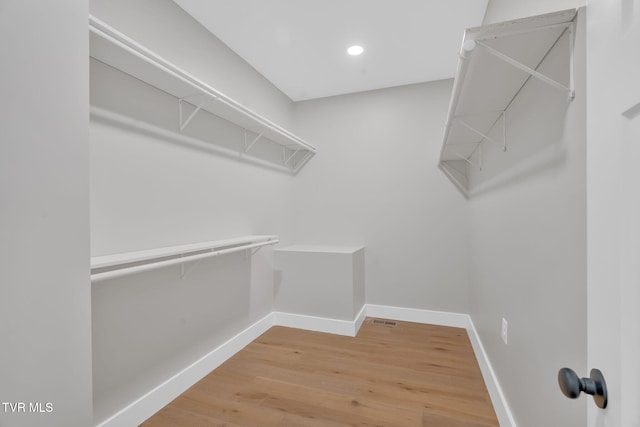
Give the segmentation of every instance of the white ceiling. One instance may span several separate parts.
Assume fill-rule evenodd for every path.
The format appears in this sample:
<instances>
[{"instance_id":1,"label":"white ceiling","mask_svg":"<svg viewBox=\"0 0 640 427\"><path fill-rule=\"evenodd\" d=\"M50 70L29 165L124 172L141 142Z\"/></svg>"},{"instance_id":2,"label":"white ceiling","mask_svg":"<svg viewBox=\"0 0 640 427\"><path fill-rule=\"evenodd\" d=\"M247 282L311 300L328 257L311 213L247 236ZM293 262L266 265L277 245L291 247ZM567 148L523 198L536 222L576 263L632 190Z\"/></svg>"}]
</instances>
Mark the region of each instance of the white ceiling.
<instances>
[{"instance_id":1,"label":"white ceiling","mask_svg":"<svg viewBox=\"0 0 640 427\"><path fill-rule=\"evenodd\" d=\"M449 78L454 76L464 30L481 24L489 0L173 0L294 101ZM356 44L362 45L366 51L356 58L346 54L347 47Z\"/></svg>"}]
</instances>

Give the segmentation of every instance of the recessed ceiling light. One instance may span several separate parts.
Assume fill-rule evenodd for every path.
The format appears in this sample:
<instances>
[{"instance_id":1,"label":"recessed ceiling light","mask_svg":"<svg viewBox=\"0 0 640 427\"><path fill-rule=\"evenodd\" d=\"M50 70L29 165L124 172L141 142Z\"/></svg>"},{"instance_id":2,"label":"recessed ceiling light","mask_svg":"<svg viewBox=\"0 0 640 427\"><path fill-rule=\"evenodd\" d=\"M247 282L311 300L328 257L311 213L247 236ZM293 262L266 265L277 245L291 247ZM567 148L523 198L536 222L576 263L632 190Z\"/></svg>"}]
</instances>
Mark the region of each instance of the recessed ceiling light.
<instances>
[{"instance_id":1,"label":"recessed ceiling light","mask_svg":"<svg viewBox=\"0 0 640 427\"><path fill-rule=\"evenodd\" d=\"M352 45L354 46L349 47L347 51L348 54L354 56L356 56L362 54L364 50L362 46L356 45Z\"/></svg>"}]
</instances>

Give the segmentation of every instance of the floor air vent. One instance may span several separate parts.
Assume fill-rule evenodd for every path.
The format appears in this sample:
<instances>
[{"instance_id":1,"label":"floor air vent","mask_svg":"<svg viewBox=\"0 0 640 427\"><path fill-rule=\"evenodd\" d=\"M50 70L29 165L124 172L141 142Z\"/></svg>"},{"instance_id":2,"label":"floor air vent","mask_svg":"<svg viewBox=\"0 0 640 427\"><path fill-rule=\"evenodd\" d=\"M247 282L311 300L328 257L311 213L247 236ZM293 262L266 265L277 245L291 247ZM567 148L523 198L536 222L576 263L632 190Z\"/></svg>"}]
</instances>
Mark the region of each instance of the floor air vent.
<instances>
[{"instance_id":1,"label":"floor air vent","mask_svg":"<svg viewBox=\"0 0 640 427\"><path fill-rule=\"evenodd\" d=\"M397 326L397 322L393 321L386 320L380 319L373 319L371 323L376 324L393 327Z\"/></svg>"}]
</instances>

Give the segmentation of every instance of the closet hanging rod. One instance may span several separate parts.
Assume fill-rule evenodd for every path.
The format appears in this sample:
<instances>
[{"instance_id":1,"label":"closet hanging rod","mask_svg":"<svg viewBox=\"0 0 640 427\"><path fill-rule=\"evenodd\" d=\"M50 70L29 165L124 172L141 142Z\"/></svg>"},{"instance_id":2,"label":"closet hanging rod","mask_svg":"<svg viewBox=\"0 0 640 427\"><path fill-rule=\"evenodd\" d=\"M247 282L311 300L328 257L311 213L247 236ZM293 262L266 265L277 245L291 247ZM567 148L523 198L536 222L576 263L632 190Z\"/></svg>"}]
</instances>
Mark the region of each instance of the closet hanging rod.
<instances>
[{"instance_id":1,"label":"closet hanging rod","mask_svg":"<svg viewBox=\"0 0 640 427\"><path fill-rule=\"evenodd\" d=\"M243 150L237 151L214 144L210 144L204 141L176 132L136 119L98 107L92 105L90 108L90 114L92 118L99 119L146 132L165 138L183 143L210 152L214 152L232 159L241 159L246 162L270 169L289 174L295 174L300 168L300 164L295 168L287 167L273 163L245 154Z\"/></svg>"},{"instance_id":2,"label":"closet hanging rod","mask_svg":"<svg viewBox=\"0 0 640 427\"><path fill-rule=\"evenodd\" d=\"M200 89L202 93L185 97L179 98L180 115L182 115L182 103L187 102L193 105L197 108L192 112L190 117L183 123L180 117L180 124L181 132L198 112L202 110L207 101L216 102L223 104L239 113L252 119L257 124L263 128L264 133L264 128L284 136L289 139L293 146L298 146L306 150L316 153L317 149L313 146L290 132L272 123L249 110L230 99L226 99L219 95L215 95L208 92L204 89ZM205 102L196 105L188 99L200 96L204 98ZM276 143L287 147L287 143L277 142ZM271 141L275 142L274 140L267 137ZM250 130L246 128L244 130ZM240 125L240 127L245 127Z\"/></svg>"},{"instance_id":3,"label":"closet hanging rod","mask_svg":"<svg viewBox=\"0 0 640 427\"><path fill-rule=\"evenodd\" d=\"M209 101L214 101L224 107L224 112L211 112L241 127L248 128L256 127L269 129L269 135L264 136L280 145L294 145L315 153L316 148L292 133L276 124L195 77L98 19L89 15L89 30L92 35L90 55L96 59L137 78L180 99L186 99L196 96L203 96Z\"/></svg>"},{"instance_id":4,"label":"closet hanging rod","mask_svg":"<svg viewBox=\"0 0 640 427\"><path fill-rule=\"evenodd\" d=\"M189 255L158 261L148 260L149 262L145 264L132 266L91 274L91 282L94 283L101 281L115 278L126 275L144 272L154 269L200 260L207 258L219 256L266 246L278 244L280 240L270 238L267 240L259 242L242 244L225 249L221 249L217 250L213 248L208 252Z\"/></svg>"}]
</instances>

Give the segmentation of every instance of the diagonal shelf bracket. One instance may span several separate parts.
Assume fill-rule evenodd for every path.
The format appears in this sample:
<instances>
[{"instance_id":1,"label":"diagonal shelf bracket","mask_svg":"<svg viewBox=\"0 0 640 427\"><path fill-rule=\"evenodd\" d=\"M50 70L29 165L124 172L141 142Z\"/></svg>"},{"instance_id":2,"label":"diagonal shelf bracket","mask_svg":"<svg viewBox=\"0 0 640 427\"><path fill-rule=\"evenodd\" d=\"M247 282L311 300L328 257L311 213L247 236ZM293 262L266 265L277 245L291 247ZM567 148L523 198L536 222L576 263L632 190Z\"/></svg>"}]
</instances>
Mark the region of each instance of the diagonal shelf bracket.
<instances>
[{"instance_id":1,"label":"diagonal shelf bracket","mask_svg":"<svg viewBox=\"0 0 640 427\"><path fill-rule=\"evenodd\" d=\"M253 140L251 143L247 144L247 132L245 129L245 148L244 153L248 153L251 149L258 141L263 135L265 132L264 128Z\"/></svg>"},{"instance_id":2,"label":"diagonal shelf bracket","mask_svg":"<svg viewBox=\"0 0 640 427\"><path fill-rule=\"evenodd\" d=\"M296 149L289 157L285 159L284 163L285 165L289 163L292 159L294 159L296 155L301 149Z\"/></svg>"},{"instance_id":3,"label":"diagonal shelf bracket","mask_svg":"<svg viewBox=\"0 0 640 427\"><path fill-rule=\"evenodd\" d=\"M201 259L200 259L190 264L192 265L190 266L185 265L186 261L182 263L181 264L181 280L184 280L187 275L189 271L196 267L201 261ZM184 255L181 256L184 257Z\"/></svg>"},{"instance_id":4,"label":"diagonal shelf bracket","mask_svg":"<svg viewBox=\"0 0 640 427\"><path fill-rule=\"evenodd\" d=\"M450 151L462 160L463 160L472 166L477 167L481 172L482 168L482 162L481 149L482 148L478 147L478 159L479 159L478 163L475 163L470 160L470 158L461 154L456 150L449 148Z\"/></svg>"},{"instance_id":5,"label":"diagonal shelf bracket","mask_svg":"<svg viewBox=\"0 0 640 427\"><path fill-rule=\"evenodd\" d=\"M570 100L571 100L575 97L575 93L572 87L568 87L520 62L501 52L481 41L476 40L476 44L484 48L489 53L509 64L548 84L557 89L567 92ZM571 36L570 41L571 62L573 62L573 44Z\"/></svg>"},{"instance_id":6,"label":"diagonal shelf bracket","mask_svg":"<svg viewBox=\"0 0 640 427\"><path fill-rule=\"evenodd\" d=\"M178 102L179 110L179 123L180 131L183 131L199 111L203 108L207 101L207 99L202 99L200 103L196 107L186 119L187 120L183 120L184 114L184 103L187 102L187 97L183 98L180 98Z\"/></svg>"},{"instance_id":7,"label":"diagonal shelf bracket","mask_svg":"<svg viewBox=\"0 0 640 427\"><path fill-rule=\"evenodd\" d=\"M304 155L295 165L294 167L292 164L292 169L294 173L297 173L304 165L314 154L314 152L312 151L307 150L307 151Z\"/></svg>"},{"instance_id":8,"label":"diagonal shelf bracket","mask_svg":"<svg viewBox=\"0 0 640 427\"><path fill-rule=\"evenodd\" d=\"M505 111L501 111L500 119L502 122L502 142L498 141L484 133L478 130L459 117L455 117L454 120L458 122L463 126L474 133L481 137L482 139L475 143L479 144L486 140L495 144L501 148L505 153L507 149L506 140L506 116Z\"/></svg>"}]
</instances>

